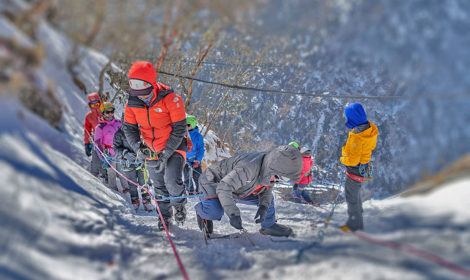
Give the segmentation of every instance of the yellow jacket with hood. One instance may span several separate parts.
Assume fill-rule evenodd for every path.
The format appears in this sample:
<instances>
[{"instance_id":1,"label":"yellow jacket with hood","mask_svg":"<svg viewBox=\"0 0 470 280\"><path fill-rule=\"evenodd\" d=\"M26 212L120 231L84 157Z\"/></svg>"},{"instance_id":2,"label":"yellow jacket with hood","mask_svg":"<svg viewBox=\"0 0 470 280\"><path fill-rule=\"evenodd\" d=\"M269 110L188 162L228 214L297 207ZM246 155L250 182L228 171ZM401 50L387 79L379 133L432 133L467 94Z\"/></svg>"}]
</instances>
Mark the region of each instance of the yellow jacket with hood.
<instances>
[{"instance_id":1,"label":"yellow jacket with hood","mask_svg":"<svg viewBox=\"0 0 470 280\"><path fill-rule=\"evenodd\" d=\"M369 123L364 125L370 126L366 129L360 129L362 125L351 130L348 137L347 143L342 148L342 155L340 159L340 162L347 166L356 166L360 164L366 164L370 161L372 153L376 146L377 138L379 132L376 125L369 121Z\"/></svg>"}]
</instances>

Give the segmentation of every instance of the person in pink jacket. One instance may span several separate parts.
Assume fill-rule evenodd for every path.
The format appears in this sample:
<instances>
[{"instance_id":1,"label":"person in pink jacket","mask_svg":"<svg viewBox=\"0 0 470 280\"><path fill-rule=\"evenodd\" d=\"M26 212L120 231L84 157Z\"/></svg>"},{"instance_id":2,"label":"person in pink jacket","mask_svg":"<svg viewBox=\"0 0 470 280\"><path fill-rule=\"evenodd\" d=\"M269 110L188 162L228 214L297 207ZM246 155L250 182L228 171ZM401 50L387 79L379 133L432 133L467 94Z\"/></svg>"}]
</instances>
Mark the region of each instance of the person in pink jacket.
<instances>
[{"instance_id":1,"label":"person in pink jacket","mask_svg":"<svg viewBox=\"0 0 470 280\"><path fill-rule=\"evenodd\" d=\"M300 150L303 158L303 163L300 180L294 184L293 188L293 192L294 202L299 203L305 203L303 202L311 203L313 202L310 196L304 188L311 182L313 178L311 169L313 165L313 161L311 157L311 150L303 146Z\"/></svg>"},{"instance_id":2,"label":"person in pink jacket","mask_svg":"<svg viewBox=\"0 0 470 280\"><path fill-rule=\"evenodd\" d=\"M101 107L101 112L102 114L99 120L98 124L95 129L94 141L102 153L103 152L107 157L108 161L113 158L116 154L113 149L113 143L114 135L121 126L122 124L120 120L114 117L114 108L112 104L108 102L104 102ZM117 191L116 178L116 172L110 167L107 168L108 178L108 184L110 188ZM102 160L104 165L108 165L100 152L99 155ZM113 167L117 168L116 162L112 162Z\"/></svg>"}]
</instances>

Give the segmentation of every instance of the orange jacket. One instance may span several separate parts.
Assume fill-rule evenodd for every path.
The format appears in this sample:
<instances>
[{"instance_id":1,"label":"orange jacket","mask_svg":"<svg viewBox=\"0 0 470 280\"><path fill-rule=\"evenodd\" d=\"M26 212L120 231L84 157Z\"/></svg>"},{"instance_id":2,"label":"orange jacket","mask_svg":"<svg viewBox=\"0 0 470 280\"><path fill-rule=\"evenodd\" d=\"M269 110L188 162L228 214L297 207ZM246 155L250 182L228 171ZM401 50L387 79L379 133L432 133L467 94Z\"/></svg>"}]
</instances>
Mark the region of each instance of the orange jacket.
<instances>
[{"instance_id":1,"label":"orange jacket","mask_svg":"<svg viewBox=\"0 0 470 280\"><path fill-rule=\"evenodd\" d=\"M371 158L372 152L376 148L377 137L379 132L376 125L369 121L370 127L367 129L359 133L354 133L354 128L350 131L346 145L342 147L342 157L340 158L340 162L347 166L356 166L360 164L365 164L369 162Z\"/></svg>"},{"instance_id":2,"label":"orange jacket","mask_svg":"<svg viewBox=\"0 0 470 280\"><path fill-rule=\"evenodd\" d=\"M155 83L154 95L148 107L144 102L135 96L130 96L125 108L125 119L124 117L125 126L124 130L130 144L136 152L140 143L140 139L138 136L139 131L146 145L155 152L162 151L165 147L172 154L175 150L180 153L185 157L186 153L186 140L184 138L186 134L186 117L184 103L181 97L173 92L171 88L161 83ZM172 136L171 143L172 147L168 147L167 143Z\"/></svg>"}]
</instances>

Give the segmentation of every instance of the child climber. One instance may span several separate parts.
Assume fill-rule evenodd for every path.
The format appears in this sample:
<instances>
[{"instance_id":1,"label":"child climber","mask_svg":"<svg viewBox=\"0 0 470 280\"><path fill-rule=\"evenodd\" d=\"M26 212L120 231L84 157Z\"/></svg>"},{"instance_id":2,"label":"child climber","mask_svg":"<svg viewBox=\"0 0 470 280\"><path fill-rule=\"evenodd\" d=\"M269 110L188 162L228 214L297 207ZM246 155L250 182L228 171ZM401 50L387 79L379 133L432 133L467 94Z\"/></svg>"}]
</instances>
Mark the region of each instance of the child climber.
<instances>
[{"instance_id":1,"label":"child climber","mask_svg":"<svg viewBox=\"0 0 470 280\"><path fill-rule=\"evenodd\" d=\"M195 191L198 192L199 190L199 185L198 181L202 170L201 163L205 152L203 136L199 133L199 129L197 125L197 121L196 117L192 115L188 115L186 118L187 125L191 140L192 144L192 148L188 146L187 153L187 163L184 168L185 181L185 185L188 187L188 191L191 193ZM194 180L194 185L191 180L191 176Z\"/></svg>"},{"instance_id":2,"label":"child climber","mask_svg":"<svg viewBox=\"0 0 470 280\"><path fill-rule=\"evenodd\" d=\"M311 169L313 165L313 161L311 157L311 150L303 146L300 150L303 160L302 170L300 180L294 184L293 191L294 202L299 203L305 203L303 202L311 203L313 202L310 196L305 188L311 182L313 177Z\"/></svg>"},{"instance_id":3,"label":"child climber","mask_svg":"<svg viewBox=\"0 0 470 280\"><path fill-rule=\"evenodd\" d=\"M346 145L342 147L342 155L339 161L346 166L346 179L345 186L346 198L348 209L348 219L345 225L340 228L344 231L351 231L364 230L363 218L362 213L363 212L360 194L360 190L362 182L368 175L363 172L366 168L370 161L372 153L376 146L377 138L379 132L377 126L368 120L365 112L361 104L357 103L349 104L345 109L344 114L347 120L345 124L350 130Z\"/></svg>"},{"instance_id":4,"label":"child climber","mask_svg":"<svg viewBox=\"0 0 470 280\"><path fill-rule=\"evenodd\" d=\"M90 111L86 115L84 125L84 142L85 152L88 157L91 156L91 162L90 171L94 176L98 177L100 173L105 177L105 170L101 166L101 162L96 150L94 149L92 143L96 127L101 116L100 105L101 107L101 100L98 93L91 93L87 95L88 104Z\"/></svg>"},{"instance_id":5,"label":"child climber","mask_svg":"<svg viewBox=\"0 0 470 280\"><path fill-rule=\"evenodd\" d=\"M111 160L116 155L113 149L113 143L114 135L121 126L122 122L114 117L114 107L110 102L106 102L101 105L101 111L102 115L96 128L95 131L94 141L102 153L104 153L109 161L111 162L114 168L117 168L116 162ZM113 169L108 166L107 170L108 176L108 186L113 190L117 191L116 178L116 173ZM103 165L107 165L107 163L100 152L99 156L102 158Z\"/></svg>"}]
</instances>

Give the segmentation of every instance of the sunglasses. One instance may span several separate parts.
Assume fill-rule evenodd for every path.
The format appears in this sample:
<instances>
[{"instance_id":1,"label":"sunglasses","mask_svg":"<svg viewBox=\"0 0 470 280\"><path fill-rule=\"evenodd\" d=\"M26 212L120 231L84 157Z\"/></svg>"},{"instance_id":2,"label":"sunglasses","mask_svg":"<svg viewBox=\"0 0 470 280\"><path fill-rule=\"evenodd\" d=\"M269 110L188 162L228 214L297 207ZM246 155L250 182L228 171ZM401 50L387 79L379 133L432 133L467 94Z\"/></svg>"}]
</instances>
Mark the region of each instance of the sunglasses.
<instances>
[{"instance_id":1,"label":"sunglasses","mask_svg":"<svg viewBox=\"0 0 470 280\"><path fill-rule=\"evenodd\" d=\"M102 113L107 114L114 114L114 110L106 110Z\"/></svg>"}]
</instances>

